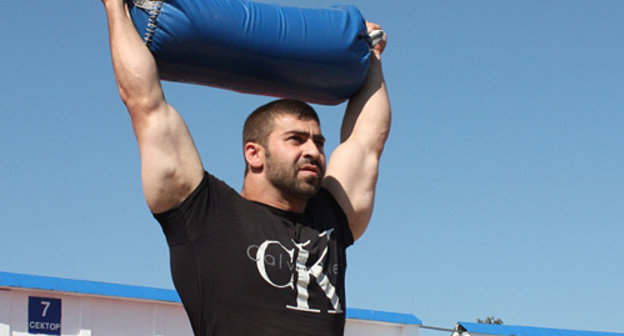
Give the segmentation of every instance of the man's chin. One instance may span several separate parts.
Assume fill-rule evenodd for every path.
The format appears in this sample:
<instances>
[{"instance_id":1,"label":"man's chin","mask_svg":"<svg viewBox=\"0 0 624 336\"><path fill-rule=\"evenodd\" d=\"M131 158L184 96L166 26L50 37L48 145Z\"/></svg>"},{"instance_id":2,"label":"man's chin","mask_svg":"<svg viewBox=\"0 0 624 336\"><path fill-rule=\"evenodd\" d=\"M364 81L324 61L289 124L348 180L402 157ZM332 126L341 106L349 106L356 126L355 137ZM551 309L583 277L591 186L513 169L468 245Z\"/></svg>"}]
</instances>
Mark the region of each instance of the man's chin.
<instances>
[{"instance_id":1,"label":"man's chin","mask_svg":"<svg viewBox=\"0 0 624 336\"><path fill-rule=\"evenodd\" d=\"M303 184L307 187L314 189L317 192L320 187L321 183L321 179L317 176L309 176L303 181L302 185Z\"/></svg>"},{"instance_id":2,"label":"man's chin","mask_svg":"<svg viewBox=\"0 0 624 336\"><path fill-rule=\"evenodd\" d=\"M312 197L317 193L320 188L320 181L316 180L313 184L309 181L303 182L305 183L300 183L297 189L298 189L298 193L300 197L308 199Z\"/></svg>"}]
</instances>

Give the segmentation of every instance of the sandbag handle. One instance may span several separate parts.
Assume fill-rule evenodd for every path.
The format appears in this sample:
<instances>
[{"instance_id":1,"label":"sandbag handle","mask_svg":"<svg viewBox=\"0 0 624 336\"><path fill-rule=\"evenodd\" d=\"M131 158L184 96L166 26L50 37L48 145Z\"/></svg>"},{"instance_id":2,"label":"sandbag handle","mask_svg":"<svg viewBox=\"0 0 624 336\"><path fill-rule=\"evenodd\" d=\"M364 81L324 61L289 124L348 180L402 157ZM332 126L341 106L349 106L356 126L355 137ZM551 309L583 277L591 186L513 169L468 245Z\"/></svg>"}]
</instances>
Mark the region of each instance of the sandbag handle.
<instances>
[{"instance_id":1,"label":"sandbag handle","mask_svg":"<svg viewBox=\"0 0 624 336\"><path fill-rule=\"evenodd\" d=\"M382 40L383 40L385 33L383 30L372 30L368 35L367 42L369 45L370 49L372 49Z\"/></svg>"}]
</instances>

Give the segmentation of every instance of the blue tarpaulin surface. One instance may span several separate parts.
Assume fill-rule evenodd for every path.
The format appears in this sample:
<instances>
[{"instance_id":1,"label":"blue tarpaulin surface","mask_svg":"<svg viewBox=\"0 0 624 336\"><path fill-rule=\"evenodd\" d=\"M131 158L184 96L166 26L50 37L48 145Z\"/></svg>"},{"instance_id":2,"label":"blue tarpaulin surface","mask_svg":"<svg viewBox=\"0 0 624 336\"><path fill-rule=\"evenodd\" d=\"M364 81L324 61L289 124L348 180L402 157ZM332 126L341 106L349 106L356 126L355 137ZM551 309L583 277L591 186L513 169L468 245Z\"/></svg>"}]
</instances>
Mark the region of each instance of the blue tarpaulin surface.
<instances>
[{"instance_id":1,"label":"blue tarpaulin surface","mask_svg":"<svg viewBox=\"0 0 624 336\"><path fill-rule=\"evenodd\" d=\"M367 30L364 18L356 7L348 5L338 5L326 8L298 8L241 0L210 0L146 1L135 0L130 12L137 30L151 50L157 62L161 79L213 86L242 92L297 99L315 103L335 105L351 97L359 90L367 74L371 54L369 50ZM146 2L152 5L139 5Z\"/></svg>"}]
</instances>

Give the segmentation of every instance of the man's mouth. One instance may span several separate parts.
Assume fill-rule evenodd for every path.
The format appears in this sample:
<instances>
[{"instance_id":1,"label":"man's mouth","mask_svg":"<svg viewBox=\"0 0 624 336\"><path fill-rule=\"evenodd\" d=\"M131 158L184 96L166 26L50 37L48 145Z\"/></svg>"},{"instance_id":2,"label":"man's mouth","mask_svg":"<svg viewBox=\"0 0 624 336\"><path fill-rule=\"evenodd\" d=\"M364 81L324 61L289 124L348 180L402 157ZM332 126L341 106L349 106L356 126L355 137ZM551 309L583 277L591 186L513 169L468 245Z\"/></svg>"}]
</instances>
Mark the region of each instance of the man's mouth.
<instances>
[{"instance_id":1,"label":"man's mouth","mask_svg":"<svg viewBox=\"0 0 624 336\"><path fill-rule=\"evenodd\" d=\"M321 168L317 165L312 163L306 163L299 168L299 171L302 171L316 174L317 176L321 176L322 172Z\"/></svg>"},{"instance_id":2,"label":"man's mouth","mask_svg":"<svg viewBox=\"0 0 624 336\"><path fill-rule=\"evenodd\" d=\"M320 175L320 169L318 167L314 166L305 166L301 168L300 171L310 172L315 173L315 174Z\"/></svg>"}]
</instances>

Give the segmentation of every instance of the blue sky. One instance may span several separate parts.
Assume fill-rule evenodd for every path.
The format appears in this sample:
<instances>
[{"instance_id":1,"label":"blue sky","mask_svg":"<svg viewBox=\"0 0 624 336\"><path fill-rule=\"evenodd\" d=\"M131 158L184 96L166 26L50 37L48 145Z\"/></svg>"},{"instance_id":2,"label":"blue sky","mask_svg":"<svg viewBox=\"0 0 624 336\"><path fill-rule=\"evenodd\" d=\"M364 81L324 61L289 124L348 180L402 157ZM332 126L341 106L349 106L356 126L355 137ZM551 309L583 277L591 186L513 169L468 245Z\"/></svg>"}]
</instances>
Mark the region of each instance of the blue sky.
<instances>
[{"instance_id":1,"label":"blue sky","mask_svg":"<svg viewBox=\"0 0 624 336\"><path fill-rule=\"evenodd\" d=\"M283 0L276 3L312 7L341 3L354 3L369 20L382 24L390 39L384 58L384 68L394 110L393 129L382 159L376 208L369 231L348 252L347 302L349 307L413 313L428 325L453 328L455 322L495 315L509 324L623 332L624 187L624 5L623 1L326 1ZM140 185L138 152L128 117L117 93L109 53L104 10L98 0L68 0L64 1L7 1L0 12L0 112L0 151L2 235L0 266L2 271L171 288L167 248L161 230L146 208ZM238 94L213 88L165 83L166 98L185 117L207 169L240 190L243 170L239 133L247 113L271 98ZM330 149L335 148L344 104L336 107L317 106Z\"/></svg>"}]
</instances>

